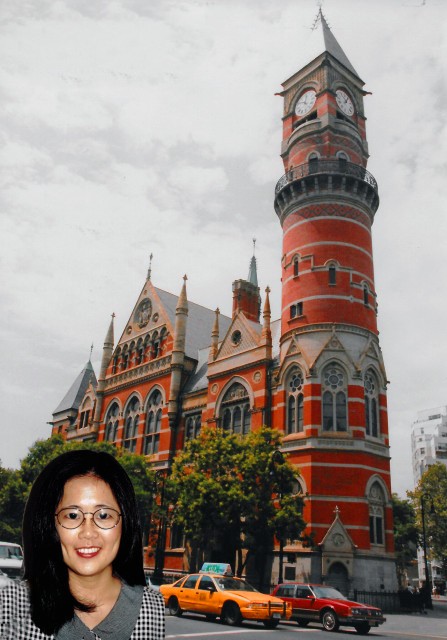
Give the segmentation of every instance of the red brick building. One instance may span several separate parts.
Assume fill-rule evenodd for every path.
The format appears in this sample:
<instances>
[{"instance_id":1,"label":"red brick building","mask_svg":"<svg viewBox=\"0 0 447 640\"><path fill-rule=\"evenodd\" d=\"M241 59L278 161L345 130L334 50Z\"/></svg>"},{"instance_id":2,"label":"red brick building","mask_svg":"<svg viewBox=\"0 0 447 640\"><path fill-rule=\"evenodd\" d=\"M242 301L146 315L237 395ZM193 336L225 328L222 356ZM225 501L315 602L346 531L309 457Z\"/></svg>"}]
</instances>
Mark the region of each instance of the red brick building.
<instances>
[{"instance_id":1,"label":"red brick building","mask_svg":"<svg viewBox=\"0 0 447 640\"><path fill-rule=\"evenodd\" d=\"M394 589L397 585L394 565L385 369L378 338L371 230L379 201L377 183L366 167L368 157L363 100L363 83L333 35L320 11L317 27L323 39L320 54L283 84L284 115L281 153L285 172L276 185L274 207L283 230L281 319L271 322L268 287L262 305L253 256L247 280L233 282L233 310L230 318L187 300L186 277L179 298L154 286L149 273L123 333L115 345L112 320L105 342L98 382L89 363L53 415L53 432L65 433L66 438L107 440L146 456L155 469L167 469L178 450L206 424L243 434L266 424L284 432L283 451L301 471L301 489L307 496L304 516L316 544L312 549L292 542L285 547L285 578L330 582L348 588ZM186 569L182 542L174 532L167 532L165 567ZM272 579L278 578L278 561L274 561Z\"/></svg>"}]
</instances>

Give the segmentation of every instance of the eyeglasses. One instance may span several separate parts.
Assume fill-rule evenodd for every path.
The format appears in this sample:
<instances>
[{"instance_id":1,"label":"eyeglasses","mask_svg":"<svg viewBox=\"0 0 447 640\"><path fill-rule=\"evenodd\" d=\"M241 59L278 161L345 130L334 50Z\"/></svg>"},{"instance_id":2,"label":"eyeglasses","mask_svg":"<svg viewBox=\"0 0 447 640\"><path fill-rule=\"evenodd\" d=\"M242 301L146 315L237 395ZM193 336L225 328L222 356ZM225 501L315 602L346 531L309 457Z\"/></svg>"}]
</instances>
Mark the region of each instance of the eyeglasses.
<instances>
[{"instance_id":1,"label":"eyeglasses","mask_svg":"<svg viewBox=\"0 0 447 640\"><path fill-rule=\"evenodd\" d=\"M55 516L60 526L67 529L75 529L79 527L84 523L86 515L92 515L92 519L96 526L105 530L114 528L118 525L122 514L112 508L101 508L93 512L84 512L80 509L75 507L62 508Z\"/></svg>"}]
</instances>

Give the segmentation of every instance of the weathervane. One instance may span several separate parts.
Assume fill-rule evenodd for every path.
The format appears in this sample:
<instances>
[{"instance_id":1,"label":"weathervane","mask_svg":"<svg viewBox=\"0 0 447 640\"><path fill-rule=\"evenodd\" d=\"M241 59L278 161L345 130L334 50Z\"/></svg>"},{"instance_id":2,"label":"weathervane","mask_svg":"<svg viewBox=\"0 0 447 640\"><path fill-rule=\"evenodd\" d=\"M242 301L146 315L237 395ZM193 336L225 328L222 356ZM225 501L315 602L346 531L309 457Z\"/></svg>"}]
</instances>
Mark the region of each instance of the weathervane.
<instances>
[{"instance_id":1,"label":"weathervane","mask_svg":"<svg viewBox=\"0 0 447 640\"><path fill-rule=\"evenodd\" d=\"M257 238L252 238L253 244L253 255L255 255L256 239Z\"/></svg>"},{"instance_id":2,"label":"weathervane","mask_svg":"<svg viewBox=\"0 0 447 640\"><path fill-rule=\"evenodd\" d=\"M93 349L94 348L94 344L92 342L90 349L90 355L89 360L91 360Z\"/></svg>"},{"instance_id":3,"label":"weathervane","mask_svg":"<svg viewBox=\"0 0 447 640\"><path fill-rule=\"evenodd\" d=\"M148 270L147 279L150 280L151 278L151 268L153 256L152 252L150 255L149 267Z\"/></svg>"}]
</instances>

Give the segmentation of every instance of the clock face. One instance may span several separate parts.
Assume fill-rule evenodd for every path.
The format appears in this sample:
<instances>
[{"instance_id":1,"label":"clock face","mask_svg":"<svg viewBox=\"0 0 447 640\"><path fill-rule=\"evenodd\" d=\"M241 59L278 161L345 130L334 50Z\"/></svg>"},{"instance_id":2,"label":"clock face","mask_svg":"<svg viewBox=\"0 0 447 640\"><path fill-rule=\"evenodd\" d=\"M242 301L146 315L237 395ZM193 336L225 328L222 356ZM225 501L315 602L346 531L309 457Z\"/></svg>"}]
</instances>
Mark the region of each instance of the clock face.
<instances>
[{"instance_id":1,"label":"clock face","mask_svg":"<svg viewBox=\"0 0 447 640\"><path fill-rule=\"evenodd\" d=\"M316 92L313 90L306 90L301 96L296 104L295 112L298 116L302 116L306 114L311 110L314 105L316 101Z\"/></svg>"},{"instance_id":2,"label":"clock face","mask_svg":"<svg viewBox=\"0 0 447 640\"><path fill-rule=\"evenodd\" d=\"M352 101L345 91L339 89L336 92L336 100L337 104L342 112L346 115L351 116L354 114L354 106Z\"/></svg>"}]
</instances>

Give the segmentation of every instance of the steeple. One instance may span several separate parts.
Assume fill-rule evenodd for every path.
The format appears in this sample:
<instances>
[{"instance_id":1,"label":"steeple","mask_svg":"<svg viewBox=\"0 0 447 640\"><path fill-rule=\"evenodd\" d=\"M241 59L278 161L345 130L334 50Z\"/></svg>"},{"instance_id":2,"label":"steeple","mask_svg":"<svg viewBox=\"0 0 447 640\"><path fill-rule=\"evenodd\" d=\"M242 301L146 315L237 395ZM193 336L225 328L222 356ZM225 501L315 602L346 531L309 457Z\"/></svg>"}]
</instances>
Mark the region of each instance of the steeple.
<instances>
[{"instance_id":1,"label":"steeple","mask_svg":"<svg viewBox=\"0 0 447 640\"><path fill-rule=\"evenodd\" d=\"M311 54L316 51L315 57L326 51L337 60L352 73L358 77L357 73L340 45L332 32L324 15L320 6L320 8L312 27L312 33L309 39L314 41L311 48ZM313 59L312 57L309 62Z\"/></svg>"},{"instance_id":2,"label":"steeple","mask_svg":"<svg viewBox=\"0 0 447 640\"><path fill-rule=\"evenodd\" d=\"M105 386L105 379L107 368L112 357L114 345L114 321L115 315L113 312L112 315L108 330L104 341L103 352L97 390L97 399L94 416L94 424L97 430L98 429L100 420Z\"/></svg>"},{"instance_id":3,"label":"steeple","mask_svg":"<svg viewBox=\"0 0 447 640\"><path fill-rule=\"evenodd\" d=\"M243 312L246 318L255 322L259 322L261 303L257 275L256 259L254 254L256 239L253 239L253 255L250 262L249 272L247 281L242 279L234 281L232 286L233 292L233 318L238 312Z\"/></svg>"},{"instance_id":4,"label":"steeple","mask_svg":"<svg viewBox=\"0 0 447 640\"><path fill-rule=\"evenodd\" d=\"M257 287L258 287L257 271L257 266L256 262L255 251L256 240L257 239L253 238L253 255L251 259L250 264L248 278L248 282L252 284Z\"/></svg>"}]
</instances>

